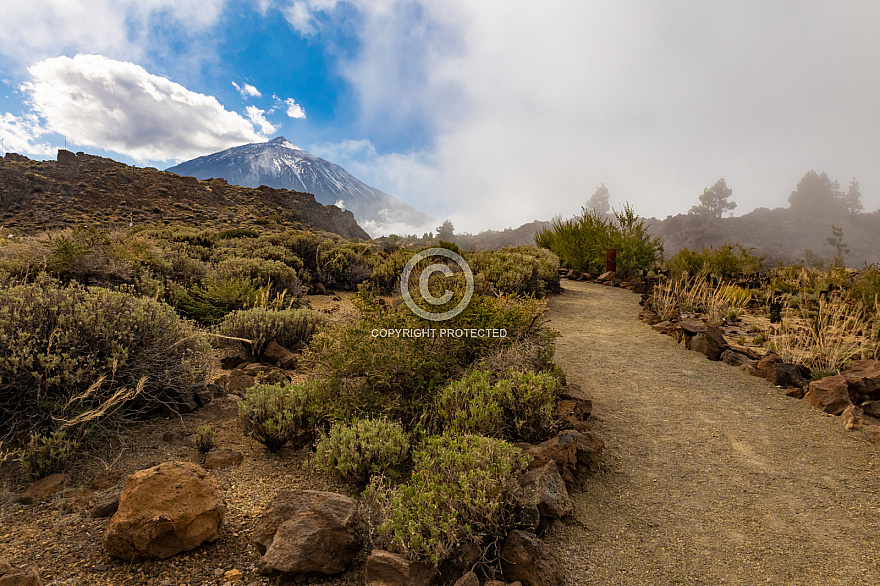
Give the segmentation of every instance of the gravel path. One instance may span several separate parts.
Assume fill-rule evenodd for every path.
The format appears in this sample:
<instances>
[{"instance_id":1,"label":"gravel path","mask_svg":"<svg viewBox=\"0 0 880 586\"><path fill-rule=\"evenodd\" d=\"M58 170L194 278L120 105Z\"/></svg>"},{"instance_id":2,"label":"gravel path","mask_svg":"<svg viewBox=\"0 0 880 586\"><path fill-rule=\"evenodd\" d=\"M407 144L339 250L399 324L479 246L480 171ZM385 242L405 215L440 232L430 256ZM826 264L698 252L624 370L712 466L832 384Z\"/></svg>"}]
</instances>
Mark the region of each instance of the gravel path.
<instances>
[{"instance_id":1,"label":"gravel path","mask_svg":"<svg viewBox=\"0 0 880 586\"><path fill-rule=\"evenodd\" d=\"M604 462L582 492L574 495L575 513L564 529L550 537L574 584L869 584L880 585L880 461L877 450L858 432L846 432L839 419L825 416L805 402L789 398L765 381L686 349L637 320L639 296L625 290L564 280L565 292L550 301L551 326L562 333L557 342L557 360L568 376L593 397L595 425L606 443Z\"/></svg>"}]
</instances>

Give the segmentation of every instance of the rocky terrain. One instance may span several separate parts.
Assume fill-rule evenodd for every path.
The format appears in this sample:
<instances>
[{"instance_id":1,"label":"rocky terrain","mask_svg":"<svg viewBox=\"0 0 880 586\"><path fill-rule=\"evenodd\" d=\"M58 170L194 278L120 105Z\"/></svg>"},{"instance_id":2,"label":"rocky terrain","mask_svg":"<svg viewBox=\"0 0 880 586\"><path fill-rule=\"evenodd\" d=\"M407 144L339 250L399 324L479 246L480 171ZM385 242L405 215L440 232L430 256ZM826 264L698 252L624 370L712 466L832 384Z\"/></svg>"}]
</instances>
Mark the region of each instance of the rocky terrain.
<instances>
[{"instance_id":1,"label":"rocky terrain","mask_svg":"<svg viewBox=\"0 0 880 586\"><path fill-rule=\"evenodd\" d=\"M33 234L85 224L95 224L105 228L126 227L130 225L184 223L207 227L228 228L276 224L335 233L345 238L369 239L369 235L359 227L352 213L318 203L312 194L265 187L254 189L231 185L222 179L203 181L153 169L133 167L106 158L60 150L57 161L36 161L11 153L0 159L0 226L9 234Z\"/></svg>"}]
</instances>

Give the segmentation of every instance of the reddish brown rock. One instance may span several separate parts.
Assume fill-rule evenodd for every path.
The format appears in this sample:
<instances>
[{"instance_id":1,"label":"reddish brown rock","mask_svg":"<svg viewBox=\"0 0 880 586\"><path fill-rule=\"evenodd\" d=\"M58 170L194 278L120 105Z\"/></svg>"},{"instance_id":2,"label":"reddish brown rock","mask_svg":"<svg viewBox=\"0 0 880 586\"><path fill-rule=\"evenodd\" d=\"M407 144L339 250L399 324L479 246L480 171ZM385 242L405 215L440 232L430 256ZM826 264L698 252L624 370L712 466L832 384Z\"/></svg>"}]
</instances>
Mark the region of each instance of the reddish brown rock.
<instances>
[{"instance_id":1,"label":"reddish brown rock","mask_svg":"<svg viewBox=\"0 0 880 586\"><path fill-rule=\"evenodd\" d=\"M577 383L571 382L561 388L557 395L560 402L565 401L570 403L572 417L579 420L583 420L589 417L592 411L592 401Z\"/></svg>"},{"instance_id":2,"label":"reddish brown rock","mask_svg":"<svg viewBox=\"0 0 880 586\"><path fill-rule=\"evenodd\" d=\"M42 586L43 583L37 570L34 570L27 571L18 571L12 570L11 572L4 574L0 574L0 586Z\"/></svg>"},{"instance_id":3,"label":"reddish brown rock","mask_svg":"<svg viewBox=\"0 0 880 586\"><path fill-rule=\"evenodd\" d=\"M686 318L679 321L676 325L676 329L690 336L707 331L708 326L701 320L693 318Z\"/></svg>"},{"instance_id":4,"label":"reddish brown rock","mask_svg":"<svg viewBox=\"0 0 880 586\"><path fill-rule=\"evenodd\" d=\"M826 377L810 383L804 398L814 406L834 415L840 415L851 403L848 390L848 385L846 379L842 376L838 375Z\"/></svg>"},{"instance_id":5,"label":"reddish brown rock","mask_svg":"<svg viewBox=\"0 0 880 586\"><path fill-rule=\"evenodd\" d=\"M583 469L594 466L598 463L604 444L600 438L591 432L585 432L570 429L561 432L555 437L535 446L526 447L526 455L531 458L529 468L532 469L544 466L550 459L555 461L559 472L569 488L574 486L578 472Z\"/></svg>"},{"instance_id":6,"label":"reddish brown rock","mask_svg":"<svg viewBox=\"0 0 880 586\"><path fill-rule=\"evenodd\" d=\"M720 360L722 353L729 348L724 338L722 328L706 325L704 331L698 332L690 338L688 346L691 350L702 353L709 359L713 361Z\"/></svg>"},{"instance_id":7,"label":"reddish brown rock","mask_svg":"<svg viewBox=\"0 0 880 586\"><path fill-rule=\"evenodd\" d=\"M454 586L480 586L480 582L478 578L474 572L468 571L459 579L455 582Z\"/></svg>"},{"instance_id":8,"label":"reddish brown rock","mask_svg":"<svg viewBox=\"0 0 880 586\"><path fill-rule=\"evenodd\" d=\"M871 402L866 402L861 405L863 410L864 414L874 417L880 418L880 401L869 401Z\"/></svg>"},{"instance_id":9,"label":"reddish brown rock","mask_svg":"<svg viewBox=\"0 0 880 586\"><path fill-rule=\"evenodd\" d=\"M429 586L434 583L435 575L429 564L409 561L406 557L383 550L373 549L367 560L365 570L366 586Z\"/></svg>"},{"instance_id":10,"label":"reddish brown rock","mask_svg":"<svg viewBox=\"0 0 880 586\"><path fill-rule=\"evenodd\" d=\"M255 382L255 376L246 373L240 369L235 369L227 375L226 388L228 392L239 396L243 396L248 388L254 386Z\"/></svg>"},{"instance_id":11,"label":"reddish brown rock","mask_svg":"<svg viewBox=\"0 0 880 586\"><path fill-rule=\"evenodd\" d=\"M69 481L69 477L65 474L56 473L45 477L38 480L29 485L23 493L19 496L18 501L24 504L36 504L46 500L53 495L60 492L65 489Z\"/></svg>"},{"instance_id":12,"label":"reddish brown rock","mask_svg":"<svg viewBox=\"0 0 880 586\"><path fill-rule=\"evenodd\" d=\"M530 470L521 478L522 495L519 500L524 506L536 506L542 516L551 519L561 518L571 513L573 509L573 504L566 488L565 481L559 473L555 461L551 460L542 466Z\"/></svg>"},{"instance_id":13,"label":"reddish brown rock","mask_svg":"<svg viewBox=\"0 0 880 586\"><path fill-rule=\"evenodd\" d=\"M676 325L672 322L667 320L652 325L652 328L662 334L669 335L674 329Z\"/></svg>"},{"instance_id":14,"label":"reddish brown rock","mask_svg":"<svg viewBox=\"0 0 880 586\"><path fill-rule=\"evenodd\" d=\"M165 559L183 551L191 550L206 541L214 541L219 537L226 511L221 492L204 469L190 462L168 462L135 473L128 478L119 501L118 509L104 535L104 547L109 554L127 560L147 558Z\"/></svg>"},{"instance_id":15,"label":"reddish brown rock","mask_svg":"<svg viewBox=\"0 0 880 586\"><path fill-rule=\"evenodd\" d=\"M361 548L361 542L356 532L357 502L349 497L335 493L311 490L279 491L259 519L252 538L263 554L257 566L264 573L277 573L305 574L312 572L335 574L343 571L350 565Z\"/></svg>"},{"instance_id":16,"label":"reddish brown rock","mask_svg":"<svg viewBox=\"0 0 880 586\"><path fill-rule=\"evenodd\" d=\"M853 402L858 403L869 400L880 400L880 361L876 360L857 360L849 363L845 369L841 371L841 375L846 378L849 387L850 397Z\"/></svg>"},{"instance_id":17,"label":"reddish brown rock","mask_svg":"<svg viewBox=\"0 0 880 586\"><path fill-rule=\"evenodd\" d=\"M297 355L289 350L281 346L274 341L270 341L263 353L263 357L268 363L273 364L285 369L291 370L296 368L298 360Z\"/></svg>"},{"instance_id":18,"label":"reddish brown rock","mask_svg":"<svg viewBox=\"0 0 880 586\"><path fill-rule=\"evenodd\" d=\"M94 518L107 517L115 514L118 509L121 493L115 493L104 497L97 502L92 508L89 515Z\"/></svg>"},{"instance_id":19,"label":"reddish brown rock","mask_svg":"<svg viewBox=\"0 0 880 586\"><path fill-rule=\"evenodd\" d=\"M747 355L734 349L728 348L720 355L720 361L729 365L738 367L751 374L757 374L757 361L751 358Z\"/></svg>"},{"instance_id":20,"label":"reddish brown rock","mask_svg":"<svg viewBox=\"0 0 880 586\"><path fill-rule=\"evenodd\" d=\"M513 530L508 536L503 547L501 559L502 570L506 579L513 581L519 581L528 586L542 586L546 585L563 586L567 582L558 561L550 548L536 535L517 530Z\"/></svg>"},{"instance_id":21,"label":"reddish brown rock","mask_svg":"<svg viewBox=\"0 0 880 586\"><path fill-rule=\"evenodd\" d=\"M209 452L205 457L204 466L205 469L216 469L229 467L242 464L244 457L241 452L229 449L220 449Z\"/></svg>"},{"instance_id":22,"label":"reddish brown rock","mask_svg":"<svg viewBox=\"0 0 880 586\"><path fill-rule=\"evenodd\" d=\"M775 383L775 370L776 364L781 363L782 359L774 353L770 352L759 360L756 366L759 376Z\"/></svg>"}]
</instances>

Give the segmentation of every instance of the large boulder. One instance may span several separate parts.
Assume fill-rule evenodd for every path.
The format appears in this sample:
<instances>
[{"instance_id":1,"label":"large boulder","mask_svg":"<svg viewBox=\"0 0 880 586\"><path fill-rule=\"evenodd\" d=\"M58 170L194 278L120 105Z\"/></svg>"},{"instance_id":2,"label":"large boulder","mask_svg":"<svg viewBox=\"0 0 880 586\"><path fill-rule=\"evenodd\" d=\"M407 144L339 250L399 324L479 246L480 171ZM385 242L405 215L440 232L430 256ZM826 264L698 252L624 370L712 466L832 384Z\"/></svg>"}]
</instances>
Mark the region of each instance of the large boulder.
<instances>
[{"instance_id":1,"label":"large boulder","mask_svg":"<svg viewBox=\"0 0 880 586\"><path fill-rule=\"evenodd\" d=\"M852 404L850 399L847 380L844 376L838 375L834 376L828 376L816 381L810 382L808 389L803 398L816 407L821 409L827 413L835 415L840 415L848 406Z\"/></svg>"},{"instance_id":2,"label":"large boulder","mask_svg":"<svg viewBox=\"0 0 880 586\"><path fill-rule=\"evenodd\" d=\"M279 573L304 574L314 572L334 574L344 571L353 561L362 546L356 531L357 503L354 499L340 494L311 490L280 491L269 504L258 521L252 538L263 555L257 564L260 571L269 574Z\"/></svg>"},{"instance_id":3,"label":"large boulder","mask_svg":"<svg viewBox=\"0 0 880 586\"><path fill-rule=\"evenodd\" d=\"M413 562L401 555L395 554L384 550L374 549L366 561L365 574L366 586L429 586L435 582L435 573L430 564L423 562Z\"/></svg>"},{"instance_id":4,"label":"large boulder","mask_svg":"<svg viewBox=\"0 0 880 586\"><path fill-rule=\"evenodd\" d=\"M207 541L215 541L220 535L226 511L222 493L204 469L192 462L168 462L135 473L128 478L119 500L118 507L104 535L104 547L110 555L128 560L147 558L163 559L194 548Z\"/></svg>"},{"instance_id":5,"label":"large boulder","mask_svg":"<svg viewBox=\"0 0 880 586\"><path fill-rule=\"evenodd\" d=\"M590 431L582 432L577 430L569 429L561 432L555 437L534 446L527 447L525 451L530 458L530 469L541 467L551 460L555 461L559 473L565 481L568 487L574 486L579 471L597 465L605 443L597 436Z\"/></svg>"},{"instance_id":6,"label":"large boulder","mask_svg":"<svg viewBox=\"0 0 880 586\"><path fill-rule=\"evenodd\" d=\"M512 581L519 581L525 586L563 586L566 582L565 577L555 556L548 546L539 538L533 534L518 530L514 530L508 536L503 547L501 559L502 570L506 579Z\"/></svg>"},{"instance_id":7,"label":"large boulder","mask_svg":"<svg viewBox=\"0 0 880 586\"><path fill-rule=\"evenodd\" d=\"M880 361L876 360L859 360L850 362L847 366L840 374L846 379L849 386L850 397L853 402L858 403L869 400L880 400Z\"/></svg>"}]
</instances>

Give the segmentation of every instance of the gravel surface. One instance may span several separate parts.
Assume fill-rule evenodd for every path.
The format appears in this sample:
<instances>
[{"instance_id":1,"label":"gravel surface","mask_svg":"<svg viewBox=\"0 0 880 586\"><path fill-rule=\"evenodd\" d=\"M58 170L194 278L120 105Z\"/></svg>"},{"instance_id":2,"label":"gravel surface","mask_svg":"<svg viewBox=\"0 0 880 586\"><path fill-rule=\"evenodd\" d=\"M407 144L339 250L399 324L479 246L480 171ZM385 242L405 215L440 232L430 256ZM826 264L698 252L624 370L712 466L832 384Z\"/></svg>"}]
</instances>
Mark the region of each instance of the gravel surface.
<instances>
[{"instance_id":1,"label":"gravel surface","mask_svg":"<svg viewBox=\"0 0 880 586\"><path fill-rule=\"evenodd\" d=\"M625 290L580 282L564 281L565 292L550 302L551 326L562 333L557 342L557 360L571 381L579 383L594 401L593 418L607 446L603 464L581 493L574 494L575 512L564 528L549 538L566 568L572 584L880 584L880 504L877 449L858 432L846 431L838 418L826 416L804 401L789 398L770 383L686 349L637 320L639 296Z\"/></svg>"}]
</instances>

